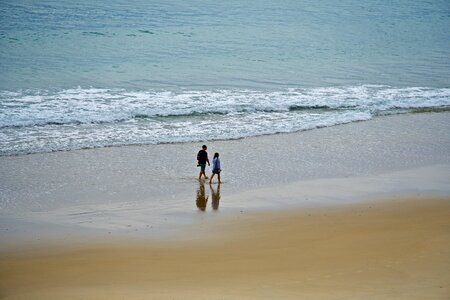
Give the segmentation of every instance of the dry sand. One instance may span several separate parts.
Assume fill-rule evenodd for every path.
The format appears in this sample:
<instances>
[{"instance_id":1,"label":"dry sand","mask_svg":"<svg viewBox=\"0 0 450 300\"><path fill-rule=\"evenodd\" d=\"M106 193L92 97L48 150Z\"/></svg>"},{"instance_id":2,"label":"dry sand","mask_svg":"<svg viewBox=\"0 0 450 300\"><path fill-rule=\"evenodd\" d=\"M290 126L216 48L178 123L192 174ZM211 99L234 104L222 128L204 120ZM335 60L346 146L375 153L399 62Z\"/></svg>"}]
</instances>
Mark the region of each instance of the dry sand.
<instances>
[{"instance_id":1,"label":"dry sand","mask_svg":"<svg viewBox=\"0 0 450 300\"><path fill-rule=\"evenodd\" d=\"M71 250L53 248L46 251L42 248L33 254L2 253L0 264L0 294L2 299L450 299L450 198L423 198L375 201L336 207L312 208L286 213L263 213L247 214L238 221L231 219L209 224L214 237L199 240L163 242L125 241L96 246L89 245Z\"/></svg>"}]
</instances>

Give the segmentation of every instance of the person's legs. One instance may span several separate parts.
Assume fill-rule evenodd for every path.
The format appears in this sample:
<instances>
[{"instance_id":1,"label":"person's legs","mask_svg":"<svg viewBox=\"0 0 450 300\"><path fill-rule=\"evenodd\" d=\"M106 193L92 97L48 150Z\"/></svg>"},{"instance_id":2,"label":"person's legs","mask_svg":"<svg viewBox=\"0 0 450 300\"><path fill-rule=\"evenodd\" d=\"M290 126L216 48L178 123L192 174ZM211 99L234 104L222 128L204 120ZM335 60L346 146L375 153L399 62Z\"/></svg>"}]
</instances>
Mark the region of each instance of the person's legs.
<instances>
[{"instance_id":1,"label":"person's legs","mask_svg":"<svg viewBox=\"0 0 450 300\"><path fill-rule=\"evenodd\" d=\"M201 179L202 173L205 177L205 179L207 179L207 175L206 177L205 170L206 164L202 164L201 166L200 164L200 169L201 167L199 175L199 180Z\"/></svg>"},{"instance_id":2,"label":"person's legs","mask_svg":"<svg viewBox=\"0 0 450 300\"><path fill-rule=\"evenodd\" d=\"M221 183L220 173L216 174L218 175L218 183Z\"/></svg>"},{"instance_id":3,"label":"person's legs","mask_svg":"<svg viewBox=\"0 0 450 300\"><path fill-rule=\"evenodd\" d=\"M213 172L212 176L211 174L210 183L212 183L213 178L215 174Z\"/></svg>"}]
</instances>

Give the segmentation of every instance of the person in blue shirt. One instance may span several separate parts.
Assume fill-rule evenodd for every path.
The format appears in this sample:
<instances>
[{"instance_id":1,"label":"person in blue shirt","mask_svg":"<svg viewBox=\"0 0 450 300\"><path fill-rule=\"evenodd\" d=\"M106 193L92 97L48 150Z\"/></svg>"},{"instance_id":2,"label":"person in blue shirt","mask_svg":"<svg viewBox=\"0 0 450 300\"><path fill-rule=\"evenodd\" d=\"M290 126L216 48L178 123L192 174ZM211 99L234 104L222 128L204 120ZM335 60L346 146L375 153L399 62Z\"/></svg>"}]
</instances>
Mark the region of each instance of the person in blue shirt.
<instances>
[{"instance_id":1,"label":"person in blue shirt","mask_svg":"<svg viewBox=\"0 0 450 300\"><path fill-rule=\"evenodd\" d=\"M221 170L220 160L219 157L219 153L216 152L214 155L213 160L212 170L212 174L210 180L210 185L212 182L213 178L215 174L217 174L218 180L219 185L221 182L220 174Z\"/></svg>"}]
</instances>

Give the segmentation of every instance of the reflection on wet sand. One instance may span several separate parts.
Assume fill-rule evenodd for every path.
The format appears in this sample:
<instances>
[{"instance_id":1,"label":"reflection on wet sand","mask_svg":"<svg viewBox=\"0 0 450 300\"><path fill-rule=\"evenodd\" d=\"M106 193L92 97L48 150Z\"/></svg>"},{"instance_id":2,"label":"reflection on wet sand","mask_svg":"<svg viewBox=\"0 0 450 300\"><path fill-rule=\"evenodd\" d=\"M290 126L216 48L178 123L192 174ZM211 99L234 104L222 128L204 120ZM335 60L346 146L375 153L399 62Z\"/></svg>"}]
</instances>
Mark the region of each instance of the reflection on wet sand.
<instances>
[{"instance_id":1,"label":"reflection on wet sand","mask_svg":"<svg viewBox=\"0 0 450 300\"><path fill-rule=\"evenodd\" d=\"M199 187L197 191L196 202L197 207L202 211L205 211L206 209L207 204L208 200L208 196L205 193L205 183L203 180L199 180Z\"/></svg>"},{"instance_id":2,"label":"reflection on wet sand","mask_svg":"<svg viewBox=\"0 0 450 300\"><path fill-rule=\"evenodd\" d=\"M212 184L210 184L210 188L212 200L212 206L213 210L218 210L219 206L220 198L220 182L217 186L217 188L215 191Z\"/></svg>"},{"instance_id":3,"label":"reflection on wet sand","mask_svg":"<svg viewBox=\"0 0 450 300\"><path fill-rule=\"evenodd\" d=\"M199 210L204 211L206 211L209 195L206 194L205 185L205 181L203 180L199 180L199 188L197 189L196 200L196 204ZM212 184L210 184L210 193L212 200L212 209L214 210L218 210L221 196L220 193L220 184L217 185L217 188L214 188Z\"/></svg>"}]
</instances>

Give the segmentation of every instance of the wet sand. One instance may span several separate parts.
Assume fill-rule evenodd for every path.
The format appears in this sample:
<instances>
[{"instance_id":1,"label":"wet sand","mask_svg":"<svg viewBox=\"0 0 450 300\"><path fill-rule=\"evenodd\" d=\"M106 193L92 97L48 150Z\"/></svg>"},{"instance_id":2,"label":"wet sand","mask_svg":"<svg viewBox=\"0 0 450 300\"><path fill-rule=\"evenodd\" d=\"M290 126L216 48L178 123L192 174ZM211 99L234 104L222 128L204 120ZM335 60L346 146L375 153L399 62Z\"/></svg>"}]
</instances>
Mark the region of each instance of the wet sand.
<instances>
[{"instance_id":1,"label":"wet sand","mask_svg":"<svg viewBox=\"0 0 450 300\"><path fill-rule=\"evenodd\" d=\"M0 158L0 299L387 299L448 299L450 295L450 112L382 117L369 121L296 133L208 143L210 152L220 151L224 170L220 192L217 185L209 186L198 182L195 159L198 143L110 148Z\"/></svg>"},{"instance_id":2,"label":"wet sand","mask_svg":"<svg viewBox=\"0 0 450 300\"><path fill-rule=\"evenodd\" d=\"M222 183L218 215L235 214L242 211L290 209L294 206L322 205L394 196L425 195L450 195L450 112L386 116L367 121L289 134L255 137L238 140L206 142L210 155L216 151L221 153ZM0 158L0 251L17 238L36 241L44 239L50 234L60 235L67 241L75 235L139 235L146 238L161 237L206 217L198 214L197 195L200 188L197 179L196 154L202 143L191 143L120 147L39 154ZM212 193L206 185L206 195L212 202ZM249 199L242 201L241 192ZM209 203L206 211L211 210Z\"/></svg>"},{"instance_id":3,"label":"wet sand","mask_svg":"<svg viewBox=\"0 0 450 300\"><path fill-rule=\"evenodd\" d=\"M450 198L422 198L380 200L336 207L314 208L286 213L257 213L209 224L213 235L206 239L187 241L161 241L157 242L125 241L94 246L87 245L69 250L54 248L26 254L2 254L0 262L0 290L2 299L275 299L448 299L450 292Z\"/></svg>"}]
</instances>

